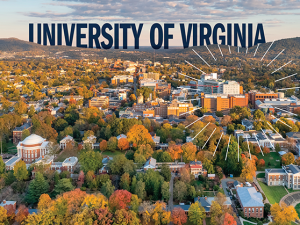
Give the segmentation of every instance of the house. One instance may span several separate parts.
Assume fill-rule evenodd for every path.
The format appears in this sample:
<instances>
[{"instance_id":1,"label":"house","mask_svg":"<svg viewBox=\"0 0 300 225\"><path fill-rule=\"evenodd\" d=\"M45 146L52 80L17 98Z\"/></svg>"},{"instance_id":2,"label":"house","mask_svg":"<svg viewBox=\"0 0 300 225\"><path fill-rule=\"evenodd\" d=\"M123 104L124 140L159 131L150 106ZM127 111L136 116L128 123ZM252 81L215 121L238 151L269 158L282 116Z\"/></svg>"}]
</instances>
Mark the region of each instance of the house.
<instances>
[{"instance_id":1,"label":"house","mask_svg":"<svg viewBox=\"0 0 300 225\"><path fill-rule=\"evenodd\" d=\"M245 119L242 120L242 124L246 129L246 131L253 130L254 127L252 122L245 118Z\"/></svg>"},{"instance_id":2,"label":"house","mask_svg":"<svg viewBox=\"0 0 300 225\"><path fill-rule=\"evenodd\" d=\"M156 168L156 159L155 159L151 157L147 160L147 161L143 167L144 171L148 171L146 170L151 169L155 170Z\"/></svg>"},{"instance_id":3,"label":"house","mask_svg":"<svg viewBox=\"0 0 300 225\"><path fill-rule=\"evenodd\" d=\"M263 198L261 193L256 191L255 187L241 187L237 188L237 198L243 210L245 217L263 218L264 214L264 207Z\"/></svg>"},{"instance_id":4,"label":"house","mask_svg":"<svg viewBox=\"0 0 300 225\"><path fill-rule=\"evenodd\" d=\"M66 148L68 143L72 144L73 145L74 145L74 141L73 137L72 137L68 135L67 136L63 138L60 142L60 149L62 150Z\"/></svg>"},{"instance_id":5,"label":"house","mask_svg":"<svg viewBox=\"0 0 300 225\"><path fill-rule=\"evenodd\" d=\"M156 133L153 137L152 135L152 139L155 144L155 145L159 145L160 143L160 137L158 136L156 136Z\"/></svg>"},{"instance_id":6,"label":"house","mask_svg":"<svg viewBox=\"0 0 300 225\"><path fill-rule=\"evenodd\" d=\"M190 161L189 165L191 174L195 176L196 179L199 175L206 175L207 173L208 172L204 169L201 161L197 161L197 159L194 160L196 161Z\"/></svg>"},{"instance_id":7,"label":"house","mask_svg":"<svg viewBox=\"0 0 300 225\"><path fill-rule=\"evenodd\" d=\"M193 140L193 138L189 136L187 136L186 139L186 143L194 141Z\"/></svg>"},{"instance_id":8,"label":"house","mask_svg":"<svg viewBox=\"0 0 300 225\"><path fill-rule=\"evenodd\" d=\"M89 135L91 136L87 137L87 139L83 141L83 145L86 146L88 146L92 149L96 148L95 147L96 141L96 137L93 135Z\"/></svg>"},{"instance_id":9,"label":"house","mask_svg":"<svg viewBox=\"0 0 300 225\"><path fill-rule=\"evenodd\" d=\"M299 190L300 188L300 166L291 164L286 166L282 166L282 169L265 169L265 179L268 186L286 186L287 188L291 188L294 190Z\"/></svg>"},{"instance_id":10,"label":"house","mask_svg":"<svg viewBox=\"0 0 300 225\"><path fill-rule=\"evenodd\" d=\"M103 158L102 162L103 166L100 170L99 168L99 173L102 174L107 174L108 172L108 167L107 166L109 161L113 159L113 158L108 156L104 158Z\"/></svg>"},{"instance_id":11,"label":"house","mask_svg":"<svg viewBox=\"0 0 300 225\"><path fill-rule=\"evenodd\" d=\"M16 127L13 131L13 143L17 145L22 139L22 135L25 130L28 130L30 134L31 133L32 123L30 122L26 122L28 123L25 123L21 126L20 127Z\"/></svg>"},{"instance_id":12,"label":"house","mask_svg":"<svg viewBox=\"0 0 300 225\"><path fill-rule=\"evenodd\" d=\"M11 206L13 207L14 211L16 211L16 201L9 201L3 200L1 204L0 203L0 207L7 208Z\"/></svg>"},{"instance_id":13,"label":"house","mask_svg":"<svg viewBox=\"0 0 300 225\"><path fill-rule=\"evenodd\" d=\"M121 134L117 136L117 138L118 140L122 138L128 139L127 138L127 136L123 134Z\"/></svg>"}]
</instances>

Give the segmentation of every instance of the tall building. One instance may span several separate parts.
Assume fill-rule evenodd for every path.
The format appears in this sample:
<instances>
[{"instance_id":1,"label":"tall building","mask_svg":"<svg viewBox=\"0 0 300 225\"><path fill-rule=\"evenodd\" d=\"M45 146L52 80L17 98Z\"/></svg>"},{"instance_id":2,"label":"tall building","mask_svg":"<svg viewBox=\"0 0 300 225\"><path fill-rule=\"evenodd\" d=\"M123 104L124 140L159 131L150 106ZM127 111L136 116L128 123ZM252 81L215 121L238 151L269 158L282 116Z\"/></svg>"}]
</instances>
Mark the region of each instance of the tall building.
<instances>
[{"instance_id":1,"label":"tall building","mask_svg":"<svg viewBox=\"0 0 300 225\"><path fill-rule=\"evenodd\" d=\"M186 112L190 112L189 111L193 112L194 108L193 104L189 103L183 103L176 101L178 100L174 100L170 103L160 103L160 105L159 107L155 107L155 115L157 115L164 118L187 116Z\"/></svg>"},{"instance_id":2,"label":"tall building","mask_svg":"<svg viewBox=\"0 0 300 225\"><path fill-rule=\"evenodd\" d=\"M221 111L230 109L234 107L235 106L247 107L248 105L248 94L242 95L238 95L218 94L207 94L201 93L201 106L202 108L206 108L209 112Z\"/></svg>"},{"instance_id":3,"label":"tall building","mask_svg":"<svg viewBox=\"0 0 300 225\"><path fill-rule=\"evenodd\" d=\"M255 106L255 102L256 100L260 100L264 102L266 98L267 99L272 99L283 98L284 96L284 94L282 93L276 93L272 92L266 93L262 93L255 90L251 90L248 94L249 94L249 102L253 105L251 106Z\"/></svg>"},{"instance_id":4,"label":"tall building","mask_svg":"<svg viewBox=\"0 0 300 225\"><path fill-rule=\"evenodd\" d=\"M101 96L99 97L94 97L90 100L89 101L89 107L95 107L99 108L105 106L109 106L109 97L107 96Z\"/></svg>"},{"instance_id":5,"label":"tall building","mask_svg":"<svg viewBox=\"0 0 300 225\"><path fill-rule=\"evenodd\" d=\"M138 76L142 79L150 79L159 80L159 73L149 72L147 73L143 73Z\"/></svg>"},{"instance_id":6,"label":"tall building","mask_svg":"<svg viewBox=\"0 0 300 225\"><path fill-rule=\"evenodd\" d=\"M114 84L116 85L121 84L132 83L134 82L133 77L134 76L121 75L119 76L114 76L111 80L111 82L114 86Z\"/></svg>"}]
</instances>

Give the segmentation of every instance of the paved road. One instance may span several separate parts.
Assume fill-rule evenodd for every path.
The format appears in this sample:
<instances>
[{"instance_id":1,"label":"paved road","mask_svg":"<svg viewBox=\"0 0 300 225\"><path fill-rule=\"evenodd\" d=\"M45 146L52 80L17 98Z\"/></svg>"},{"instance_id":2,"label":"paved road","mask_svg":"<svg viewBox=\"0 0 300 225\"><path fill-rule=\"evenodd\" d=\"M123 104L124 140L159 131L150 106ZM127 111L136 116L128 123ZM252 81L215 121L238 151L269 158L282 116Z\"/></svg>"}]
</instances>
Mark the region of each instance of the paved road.
<instances>
[{"instance_id":1,"label":"paved road","mask_svg":"<svg viewBox=\"0 0 300 225\"><path fill-rule=\"evenodd\" d=\"M169 189L170 193L170 199L169 197L168 207L169 211L172 211L173 209L173 189L174 177L175 177L173 174L169 183L170 187Z\"/></svg>"},{"instance_id":2,"label":"paved road","mask_svg":"<svg viewBox=\"0 0 300 225\"><path fill-rule=\"evenodd\" d=\"M226 183L230 181L234 182L235 180L230 178L226 178L221 180L222 186L223 189L226 196L229 197L230 197L226 189L227 188L227 184Z\"/></svg>"},{"instance_id":3,"label":"paved road","mask_svg":"<svg viewBox=\"0 0 300 225\"><path fill-rule=\"evenodd\" d=\"M134 93L136 96L137 84L137 78L134 78ZM136 97L138 97L137 95Z\"/></svg>"}]
</instances>

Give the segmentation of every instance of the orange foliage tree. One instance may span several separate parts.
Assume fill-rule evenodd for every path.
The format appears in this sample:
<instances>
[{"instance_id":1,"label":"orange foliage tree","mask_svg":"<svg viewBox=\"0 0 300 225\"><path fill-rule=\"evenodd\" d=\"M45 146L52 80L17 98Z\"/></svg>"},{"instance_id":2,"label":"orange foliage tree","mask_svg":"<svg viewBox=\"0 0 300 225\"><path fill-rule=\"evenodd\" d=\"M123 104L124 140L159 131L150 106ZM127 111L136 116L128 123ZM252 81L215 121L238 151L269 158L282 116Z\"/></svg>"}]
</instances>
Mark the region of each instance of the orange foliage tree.
<instances>
[{"instance_id":1,"label":"orange foliage tree","mask_svg":"<svg viewBox=\"0 0 300 225\"><path fill-rule=\"evenodd\" d=\"M169 144L167 152L169 153L173 161L174 160L179 159L181 155L183 152L183 151L180 145L176 145L175 143L170 145Z\"/></svg>"},{"instance_id":2,"label":"orange foliage tree","mask_svg":"<svg viewBox=\"0 0 300 225\"><path fill-rule=\"evenodd\" d=\"M99 146L101 151L103 152L107 150L107 141L105 140L103 140L101 141Z\"/></svg>"},{"instance_id":3,"label":"orange foliage tree","mask_svg":"<svg viewBox=\"0 0 300 225\"><path fill-rule=\"evenodd\" d=\"M171 215L171 221L172 221L174 225L181 225L186 223L187 221L187 215L186 215L184 210L180 208L174 208Z\"/></svg>"},{"instance_id":4,"label":"orange foliage tree","mask_svg":"<svg viewBox=\"0 0 300 225\"><path fill-rule=\"evenodd\" d=\"M124 209L128 209L129 206L131 201L131 196L132 194L126 190L117 190L110 196L109 201L109 205L110 209L114 212L117 210Z\"/></svg>"},{"instance_id":5,"label":"orange foliage tree","mask_svg":"<svg viewBox=\"0 0 300 225\"><path fill-rule=\"evenodd\" d=\"M22 223L26 218L29 214L28 209L25 205L20 205L18 208L18 212L17 212L15 220L19 223Z\"/></svg>"},{"instance_id":6,"label":"orange foliage tree","mask_svg":"<svg viewBox=\"0 0 300 225\"><path fill-rule=\"evenodd\" d=\"M264 167L265 165L265 161L263 159L259 159L261 160L258 160L257 165L257 167Z\"/></svg>"},{"instance_id":7,"label":"orange foliage tree","mask_svg":"<svg viewBox=\"0 0 300 225\"><path fill-rule=\"evenodd\" d=\"M127 136L127 138L130 143L135 143L138 145L147 144L151 144L149 145L154 146L154 143L151 135L146 128L142 125L135 125L128 131Z\"/></svg>"},{"instance_id":8,"label":"orange foliage tree","mask_svg":"<svg viewBox=\"0 0 300 225\"><path fill-rule=\"evenodd\" d=\"M118 147L121 151L126 150L129 148L129 143L127 139L125 138L120 138L118 141Z\"/></svg>"},{"instance_id":9,"label":"orange foliage tree","mask_svg":"<svg viewBox=\"0 0 300 225\"><path fill-rule=\"evenodd\" d=\"M289 152L289 153L284 154L281 159L282 159L282 163L285 165L289 165L294 163L295 159L293 153Z\"/></svg>"},{"instance_id":10,"label":"orange foliage tree","mask_svg":"<svg viewBox=\"0 0 300 225\"><path fill-rule=\"evenodd\" d=\"M187 142L189 143L186 143L182 145L183 155L183 159L186 163L187 162L195 160L196 156L196 152L197 150L196 145L195 145L191 142Z\"/></svg>"},{"instance_id":11,"label":"orange foliage tree","mask_svg":"<svg viewBox=\"0 0 300 225\"><path fill-rule=\"evenodd\" d=\"M263 152L265 155L270 153L270 149L266 147L264 147L263 150Z\"/></svg>"},{"instance_id":12,"label":"orange foliage tree","mask_svg":"<svg viewBox=\"0 0 300 225\"><path fill-rule=\"evenodd\" d=\"M49 195L47 194L42 194L39 199L38 206L37 208L40 210L43 210L49 208L49 205L50 207L52 201Z\"/></svg>"},{"instance_id":13,"label":"orange foliage tree","mask_svg":"<svg viewBox=\"0 0 300 225\"><path fill-rule=\"evenodd\" d=\"M237 225L237 223L234 218L233 216L228 213L225 213L224 221L223 225Z\"/></svg>"}]
</instances>

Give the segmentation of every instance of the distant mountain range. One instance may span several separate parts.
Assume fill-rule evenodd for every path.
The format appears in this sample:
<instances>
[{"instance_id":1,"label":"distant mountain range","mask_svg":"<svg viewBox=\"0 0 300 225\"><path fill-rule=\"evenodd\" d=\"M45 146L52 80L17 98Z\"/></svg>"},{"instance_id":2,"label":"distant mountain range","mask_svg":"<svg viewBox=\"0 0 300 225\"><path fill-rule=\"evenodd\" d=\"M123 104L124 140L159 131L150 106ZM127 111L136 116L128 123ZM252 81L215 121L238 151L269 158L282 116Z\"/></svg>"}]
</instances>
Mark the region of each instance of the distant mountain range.
<instances>
[{"instance_id":1,"label":"distant mountain range","mask_svg":"<svg viewBox=\"0 0 300 225\"><path fill-rule=\"evenodd\" d=\"M32 55L37 54L67 56L70 58L83 58L88 55L97 57L118 58L133 60L139 60L148 59L153 61L155 56L156 61L162 60L183 61L186 59L193 59L200 58L191 50L193 49L198 52L201 56L205 57L208 61L214 60L205 46L195 47L190 47L185 49L178 47L173 47L167 50L162 49L154 51L151 47L141 47L138 51L132 48L125 50L121 49L117 50L113 49L108 50L96 49L88 49L65 46L45 46L17 39L18 38L8 38L6 39L0 39L0 51L12 53L30 52ZM300 37L295 38L284 39L273 42L274 43L264 58L270 60L274 58L278 53L285 49L282 54L278 58L278 60L300 60ZM246 55L246 48L230 47L231 55L229 51L229 47L219 45L224 56L225 57L231 57L252 58L257 47L257 46L250 47ZM255 58L260 59L269 47L271 42L259 45ZM215 58L219 59L222 58L221 53L217 45L208 46Z\"/></svg>"}]
</instances>

